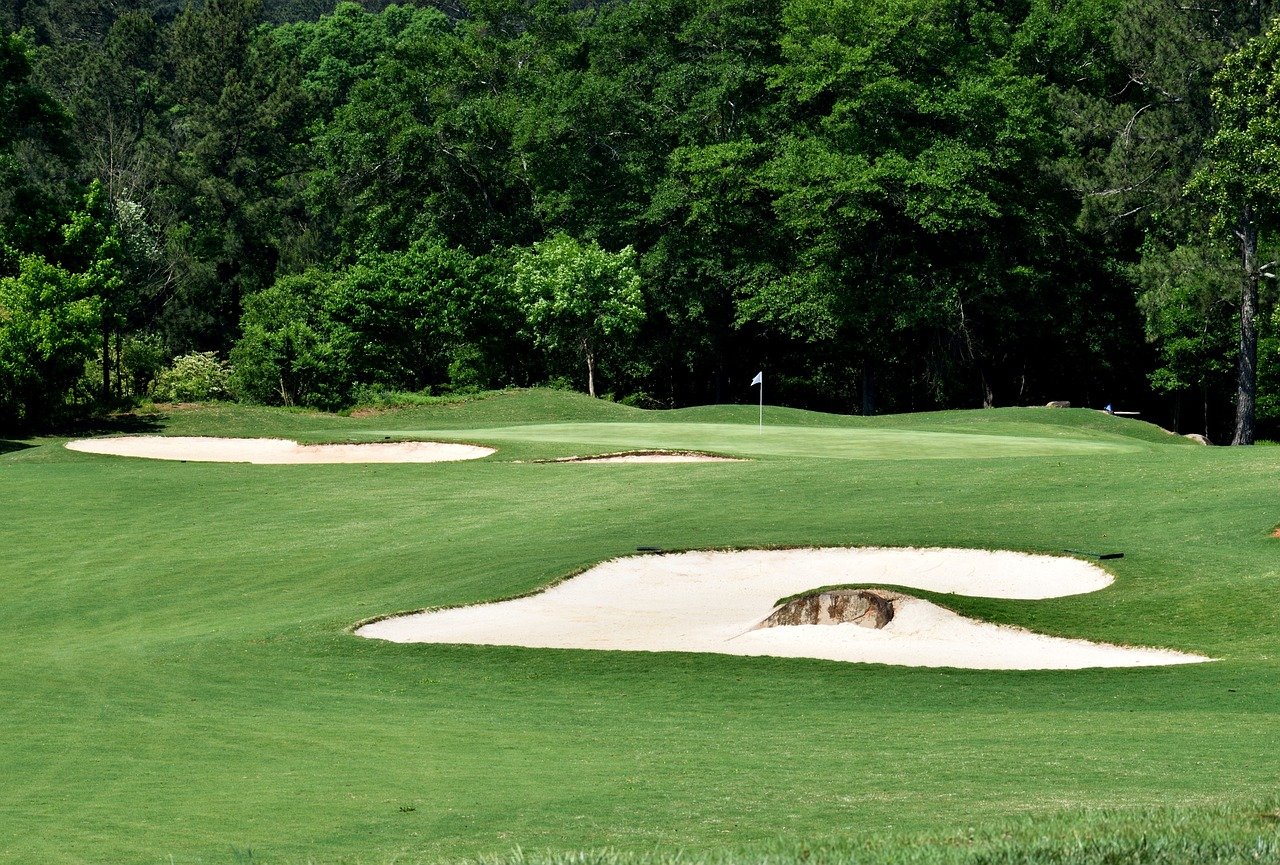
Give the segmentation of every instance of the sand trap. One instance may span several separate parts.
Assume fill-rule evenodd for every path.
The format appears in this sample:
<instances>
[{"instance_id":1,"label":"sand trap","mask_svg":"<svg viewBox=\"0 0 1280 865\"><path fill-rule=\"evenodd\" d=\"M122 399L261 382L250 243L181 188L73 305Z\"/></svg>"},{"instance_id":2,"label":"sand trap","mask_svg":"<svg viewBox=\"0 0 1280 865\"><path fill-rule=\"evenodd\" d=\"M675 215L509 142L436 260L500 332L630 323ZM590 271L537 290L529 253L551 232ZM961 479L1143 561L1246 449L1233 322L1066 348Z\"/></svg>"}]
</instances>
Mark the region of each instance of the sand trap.
<instances>
[{"instance_id":1,"label":"sand trap","mask_svg":"<svg viewBox=\"0 0 1280 865\"><path fill-rule=\"evenodd\" d=\"M424 442L390 442L350 444L303 445L291 440L264 438L129 436L72 441L66 444L67 449L88 453L154 459L199 462L228 462L266 464L376 463L420 463L477 459L495 453L494 448L452 443Z\"/></svg>"},{"instance_id":2,"label":"sand trap","mask_svg":"<svg viewBox=\"0 0 1280 865\"><path fill-rule=\"evenodd\" d=\"M809 658L916 666L992 669L1066 669L1194 663L1211 659L1167 650L1125 647L1058 638L968 619L921 599L897 599L894 618L880 630L849 624L758 627L772 612L779 598L829 585L846 583L908 586L939 592L1002 598L1038 599L1098 591L1113 582L1111 576L1093 564L1065 557L953 549L825 548L771 551L699 552L622 558L608 561L535 595L507 601L393 617L358 627L358 635L392 641L640 651L674 651Z\"/></svg>"},{"instance_id":3,"label":"sand trap","mask_svg":"<svg viewBox=\"0 0 1280 865\"><path fill-rule=\"evenodd\" d=\"M590 464L607 463L685 463L708 462L743 462L743 459L696 452L652 451L650 452L630 452L614 454L605 454L594 456L580 456L557 458L548 462L560 463L586 463Z\"/></svg>"}]
</instances>

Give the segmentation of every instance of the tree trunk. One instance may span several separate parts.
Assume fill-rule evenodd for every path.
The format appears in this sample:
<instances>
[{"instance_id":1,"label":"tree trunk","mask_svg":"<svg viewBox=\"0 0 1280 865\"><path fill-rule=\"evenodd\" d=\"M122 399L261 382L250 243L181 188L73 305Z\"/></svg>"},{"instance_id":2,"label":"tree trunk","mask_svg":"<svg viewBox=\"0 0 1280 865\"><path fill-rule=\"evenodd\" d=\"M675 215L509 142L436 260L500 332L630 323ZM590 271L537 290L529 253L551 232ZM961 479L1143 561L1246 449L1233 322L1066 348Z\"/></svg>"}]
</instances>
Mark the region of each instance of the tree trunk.
<instances>
[{"instance_id":1,"label":"tree trunk","mask_svg":"<svg viewBox=\"0 0 1280 865\"><path fill-rule=\"evenodd\" d=\"M1253 445L1254 439L1257 351L1257 334L1256 317L1258 302L1257 228L1253 221L1251 208L1245 207L1238 234L1241 244L1243 275L1241 296L1236 421L1232 445Z\"/></svg>"},{"instance_id":2,"label":"tree trunk","mask_svg":"<svg viewBox=\"0 0 1280 865\"><path fill-rule=\"evenodd\" d=\"M122 401L124 396L123 385L122 342L122 334L120 328L115 331L114 361L115 375L115 393L117 401Z\"/></svg>"},{"instance_id":3,"label":"tree trunk","mask_svg":"<svg viewBox=\"0 0 1280 865\"><path fill-rule=\"evenodd\" d=\"M283 373L281 373L278 379L279 383L278 390L282 400L282 404L287 407L292 406L294 402L290 391L286 384Z\"/></svg>"},{"instance_id":4,"label":"tree trunk","mask_svg":"<svg viewBox=\"0 0 1280 865\"><path fill-rule=\"evenodd\" d=\"M582 342L582 348L586 357L588 373L588 391L590 396L594 398L596 394L594 380L594 374L595 368L594 355L588 342L585 338Z\"/></svg>"},{"instance_id":5,"label":"tree trunk","mask_svg":"<svg viewBox=\"0 0 1280 865\"><path fill-rule=\"evenodd\" d=\"M1202 383L1202 408L1203 434L1207 440L1213 441L1209 431L1209 391L1207 383Z\"/></svg>"},{"instance_id":6,"label":"tree trunk","mask_svg":"<svg viewBox=\"0 0 1280 865\"><path fill-rule=\"evenodd\" d=\"M876 411L876 391L875 372L870 360L864 362L862 370L862 416L873 416Z\"/></svg>"},{"instance_id":7,"label":"tree trunk","mask_svg":"<svg viewBox=\"0 0 1280 865\"><path fill-rule=\"evenodd\" d=\"M111 402L111 366L110 341L110 325L109 320L105 314L102 321L102 399L104 406Z\"/></svg>"}]
</instances>

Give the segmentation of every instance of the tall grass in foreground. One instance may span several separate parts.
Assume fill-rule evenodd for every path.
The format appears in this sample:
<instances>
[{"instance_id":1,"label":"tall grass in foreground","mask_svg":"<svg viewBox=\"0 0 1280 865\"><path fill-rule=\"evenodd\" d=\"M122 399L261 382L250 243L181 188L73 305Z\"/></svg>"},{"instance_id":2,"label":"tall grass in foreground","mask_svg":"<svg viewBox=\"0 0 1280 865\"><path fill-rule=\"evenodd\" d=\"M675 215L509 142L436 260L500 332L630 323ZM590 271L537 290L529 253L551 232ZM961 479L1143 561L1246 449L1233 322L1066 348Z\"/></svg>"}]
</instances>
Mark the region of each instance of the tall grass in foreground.
<instances>
[{"instance_id":1,"label":"tall grass in foreground","mask_svg":"<svg viewBox=\"0 0 1280 865\"><path fill-rule=\"evenodd\" d=\"M1273 806L1237 804L1211 807L1148 810L1063 812L1055 816L1033 820L1025 819L956 835L929 837L891 836L841 843L810 844L800 840L784 839L754 848L693 853L666 851L636 854L604 849L557 853L514 850L509 854L468 860L476 865L1238 865L1280 862L1280 811Z\"/></svg>"}]
</instances>

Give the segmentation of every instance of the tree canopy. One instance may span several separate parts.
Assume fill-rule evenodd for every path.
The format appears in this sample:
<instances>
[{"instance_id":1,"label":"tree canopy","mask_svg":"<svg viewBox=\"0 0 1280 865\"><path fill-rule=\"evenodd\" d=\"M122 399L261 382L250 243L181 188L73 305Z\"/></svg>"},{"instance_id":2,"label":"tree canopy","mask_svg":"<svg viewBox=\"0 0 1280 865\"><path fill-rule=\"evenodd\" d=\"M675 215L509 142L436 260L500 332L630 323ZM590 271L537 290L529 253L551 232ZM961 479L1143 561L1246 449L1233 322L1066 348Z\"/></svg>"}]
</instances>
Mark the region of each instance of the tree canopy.
<instances>
[{"instance_id":1,"label":"tree canopy","mask_svg":"<svg viewBox=\"0 0 1280 865\"><path fill-rule=\"evenodd\" d=\"M626 345L617 344L636 334L645 316L640 288L641 279L635 267L635 251L630 246L612 255L594 242L582 244L562 233L546 241L536 243L514 263L514 290L526 317L535 344L553 353L576 352L585 363L588 394L595 397L597 362L602 352L611 349L615 352Z\"/></svg>"},{"instance_id":2,"label":"tree canopy","mask_svg":"<svg viewBox=\"0 0 1280 865\"><path fill-rule=\"evenodd\" d=\"M147 381L170 359L211 352L232 362L232 393L243 400L340 408L376 393L560 383L662 406L750 399L749 376L767 366L775 400L817 408L871 412L1047 402L1128 405L1168 424L1243 443L1280 425L1280 335L1266 278L1275 243L1275 9L1261 0L1190 6L1167 0L825 0L618 0L487 0L401 5L300 0L209 0L202 2L30 0L0 18L0 267L11 307L32 310L41 284L54 305L97 315L94 349L80 347L80 312L65 318L68 368L38 376L41 399L5 391L7 423L48 424L66 410L105 410L146 396Z\"/></svg>"}]
</instances>

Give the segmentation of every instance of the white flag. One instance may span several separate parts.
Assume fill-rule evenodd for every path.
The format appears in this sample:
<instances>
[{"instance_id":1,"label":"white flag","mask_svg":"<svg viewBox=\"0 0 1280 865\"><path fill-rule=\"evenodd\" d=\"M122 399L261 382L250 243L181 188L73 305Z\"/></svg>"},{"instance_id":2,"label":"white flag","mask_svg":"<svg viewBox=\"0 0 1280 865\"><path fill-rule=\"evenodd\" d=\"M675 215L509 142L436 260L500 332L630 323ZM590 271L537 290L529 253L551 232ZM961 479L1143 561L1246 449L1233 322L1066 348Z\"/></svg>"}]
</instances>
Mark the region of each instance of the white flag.
<instances>
[{"instance_id":1,"label":"white flag","mask_svg":"<svg viewBox=\"0 0 1280 865\"><path fill-rule=\"evenodd\" d=\"M758 384L762 385L762 372L758 372L751 382L751 387Z\"/></svg>"}]
</instances>

